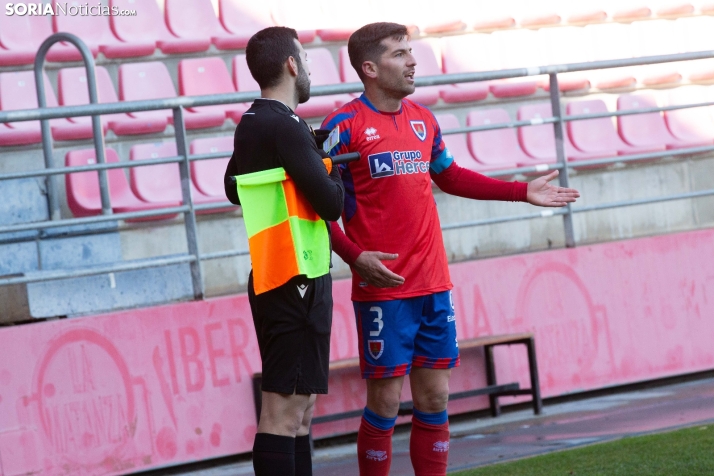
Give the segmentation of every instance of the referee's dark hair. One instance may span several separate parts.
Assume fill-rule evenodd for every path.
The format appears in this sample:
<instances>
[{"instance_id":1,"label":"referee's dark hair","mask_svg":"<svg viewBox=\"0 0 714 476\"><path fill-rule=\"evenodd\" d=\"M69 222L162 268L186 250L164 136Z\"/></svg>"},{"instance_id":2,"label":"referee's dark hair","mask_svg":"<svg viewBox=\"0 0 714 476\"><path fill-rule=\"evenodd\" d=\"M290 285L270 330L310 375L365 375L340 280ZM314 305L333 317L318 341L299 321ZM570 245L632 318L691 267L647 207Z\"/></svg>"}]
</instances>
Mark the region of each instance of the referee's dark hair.
<instances>
[{"instance_id":1,"label":"referee's dark hair","mask_svg":"<svg viewBox=\"0 0 714 476\"><path fill-rule=\"evenodd\" d=\"M246 48L246 61L252 76L262 89L273 87L279 83L283 72L283 65L291 55L300 65L299 50L294 41L299 39L295 29L280 26L266 28L251 36Z\"/></svg>"},{"instance_id":2,"label":"referee's dark hair","mask_svg":"<svg viewBox=\"0 0 714 476\"><path fill-rule=\"evenodd\" d=\"M376 63L381 55L387 50L387 47L381 43L383 39L392 38L400 42L403 38L409 37L407 27L401 24L386 22L379 22L365 25L357 30L349 37L348 44L348 53L352 67L354 68L361 79L364 80L364 74L362 70L362 64L366 61L370 61Z\"/></svg>"}]
</instances>

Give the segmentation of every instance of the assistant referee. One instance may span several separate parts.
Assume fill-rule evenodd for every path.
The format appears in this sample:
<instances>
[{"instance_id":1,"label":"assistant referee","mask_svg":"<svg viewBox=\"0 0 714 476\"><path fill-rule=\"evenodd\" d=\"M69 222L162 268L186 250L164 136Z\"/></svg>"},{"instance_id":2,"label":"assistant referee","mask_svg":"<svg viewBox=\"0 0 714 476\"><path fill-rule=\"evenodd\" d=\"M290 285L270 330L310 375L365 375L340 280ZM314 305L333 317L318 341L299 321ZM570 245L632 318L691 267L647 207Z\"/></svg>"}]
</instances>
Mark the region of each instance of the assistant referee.
<instances>
[{"instance_id":1,"label":"assistant referee","mask_svg":"<svg viewBox=\"0 0 714 476\"><path fill-rule=\"evenodd\" d=\"M249 299L262 361L262 407L253 449L253 464L256 476L271 475L313 475L309 439L309 429L316 394L327 394L330 339L332 315L332 281L329 273L313 279L299 274L280 287L256 295L252 271L248 284ZM314 132L294 111L298 104L306 102L310 96L310 75L306 53L299 41L295 30L283 27L269 27L251 37L246 49L246 58L250 72L261 88L261 96L243 116L234 136L234 151L227 167L225 178L226 195L232 203L239 204L239 196L230 177L282 167L318 215L325 221L336 221L342 213L344 189L336 166L328 174L322 158L330 157L317 147Z\"/></svg>"}]
</instances>

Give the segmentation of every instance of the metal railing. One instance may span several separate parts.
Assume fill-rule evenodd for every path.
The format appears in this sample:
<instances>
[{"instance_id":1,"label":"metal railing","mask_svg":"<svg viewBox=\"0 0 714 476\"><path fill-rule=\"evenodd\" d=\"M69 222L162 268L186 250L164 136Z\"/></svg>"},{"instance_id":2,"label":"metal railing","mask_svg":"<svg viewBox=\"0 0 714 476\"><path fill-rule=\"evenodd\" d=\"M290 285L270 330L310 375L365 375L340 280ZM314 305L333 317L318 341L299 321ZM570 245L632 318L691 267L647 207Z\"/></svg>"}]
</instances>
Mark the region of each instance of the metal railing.
<instances>
[{"instance_id":1,"label":"metal railing","mask_svg":"<svg viewBox=\"0 0 714 476\"><path fill-rule=\"evenodd\" d=\"M194 299L201 299L204 295L201 261L246 255L248 250L230 250L199 254L195 212L226 208L232 204L225 202L195 205L190 192L190 161L207 160L225 157L225 152L189 155L183 109L200 106L249 102L260 96L257 92L248 92L98 104L94 61L90 51L78 37L65 33L57 33L46 39L39 49L34 66L39 108L30 110L0 111L0 123L40 120L45 169L33 171L0 174L0 180L45 177L48 193L49 221L0 226L0 234L159 216L182 213L189 251L185 255L128 261L86 269L44 272L36 275L0 279L0 286L85 276L186 263L190 265ZM557 170L561 171L559 178L561 187L568 187L570 167L564 149L564 126L566 122L607 117L666 111L714 105L710 102L633 110L565 116L562 111L561 94L558 85L558 74L572 72L714 58L714 50L681 54L469 73L449 74L419 78L416 82L417 87L442 85L543 75L548 75L552 117L452 129L441 131L443 135L550 124L554 124L556 162L487 172L483 174L494 177ZM144 160L133 162L107 163L100 115L172 108L178 156ZM107 170L179 163L182 199L182 206L126 213L113 213L107 180ZM46 108L43 75L45 54L56 41L68 41L79 48L86 68L90 105ZM84 166L56 167L49 119L91 115L97 164ZM447 230L555 216L563 216L566 247L575 246L572 217L577 213L714 195L714 188L689 193L585 206L548 209L532 213L483 219L445 225L441 229ZM82 218L60 218L59 198L55 182L56 176L89 171L98 171L102 215ZM578 161L576 167L591 167L675 156L714 152L714 146L706 146ZM314 96L359 92L363 90L361 82L314 87L310 94Z\"/></svg>"}]
</instances>

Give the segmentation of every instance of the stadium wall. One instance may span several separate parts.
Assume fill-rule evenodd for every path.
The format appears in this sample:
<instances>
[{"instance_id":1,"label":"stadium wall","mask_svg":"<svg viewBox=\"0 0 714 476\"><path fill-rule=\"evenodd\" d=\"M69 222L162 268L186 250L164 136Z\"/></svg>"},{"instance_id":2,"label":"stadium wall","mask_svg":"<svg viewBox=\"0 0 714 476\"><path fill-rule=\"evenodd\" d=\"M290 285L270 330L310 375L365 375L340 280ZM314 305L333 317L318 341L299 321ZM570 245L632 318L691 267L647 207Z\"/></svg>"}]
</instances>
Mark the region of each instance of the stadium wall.
<instances>
[{"instance_id":1,"label":"stadium wall","mask_svg":"<svg viewBox=\"0 0 714 476\"><path fill-rule=\"evenodd\" d=\"M4 476L34 473L87 475L117 474L250 451L256 426L250 376L261 368L246 295L235 296L0 329L0 473ZM543 396L548 397L714 368L714 228L638 239L451 264L459 338L530 330L535 332ZM335 306L331 358L342 359L358 355L347 279L334 282ZM318 399L317 414L359 408L364 404L364 386L355 372L331 375L330 395ZM498 382L519 381L524 388L529 384L525 351L517 347L496 350ZM453 391L485 385L482 352L467 351L451 382ZM357 420L316 426L316 437L356 430ZM457 401L449 407L451 414L486 408L486 398Z\"/></svg>"}]
</instances>

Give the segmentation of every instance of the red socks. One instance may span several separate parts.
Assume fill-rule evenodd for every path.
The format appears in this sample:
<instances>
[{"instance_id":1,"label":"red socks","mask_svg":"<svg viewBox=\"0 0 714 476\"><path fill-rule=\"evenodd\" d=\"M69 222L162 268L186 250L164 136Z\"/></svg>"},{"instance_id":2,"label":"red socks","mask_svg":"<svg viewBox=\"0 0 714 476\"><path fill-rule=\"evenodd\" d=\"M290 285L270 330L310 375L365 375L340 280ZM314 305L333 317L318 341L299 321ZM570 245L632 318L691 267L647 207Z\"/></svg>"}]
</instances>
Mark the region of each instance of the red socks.
<instances>
[{"instance_id":1,"label":"red socks","mask_svg":"<svg viewBox=\"0 0 714 476\"><path fill-rule=\"evenodd\" d=\"M357 445L359 469L360 475L365 476L388 476L391 463L392 444L391 439L394 431L393 422L391 428L385 430L379 429L371 424L363 417L361 423L358 433Z\"/></svg>"},{"instance_id":2,"label":"red socks","mask_svg":"<svg viewBox=\"0 0 714 476\"><path fill-rule=\"evenodd\" d=\"M423 422L417 417L417 413L422 413L415 410L415 414L412 419L412 425L410 443L410 454L411 460L416 476L445 476L448 462L449 441L450 437L448 421L438 424L431 424Z\"/></svg>"}]
</instances>

